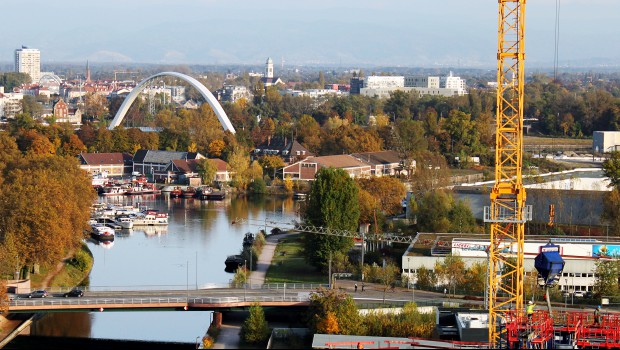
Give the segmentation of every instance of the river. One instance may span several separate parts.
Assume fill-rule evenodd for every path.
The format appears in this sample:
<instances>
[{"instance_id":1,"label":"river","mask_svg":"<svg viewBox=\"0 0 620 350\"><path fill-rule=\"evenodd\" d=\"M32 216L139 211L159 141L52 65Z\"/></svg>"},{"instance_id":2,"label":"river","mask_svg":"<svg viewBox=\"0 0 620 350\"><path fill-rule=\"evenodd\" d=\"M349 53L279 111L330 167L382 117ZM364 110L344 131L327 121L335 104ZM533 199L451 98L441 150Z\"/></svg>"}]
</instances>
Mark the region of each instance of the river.
<instances>
[{"instance_id":1,"label":"river","mask_svg":"<svg viewBox=\"0 0 620 350\"><path fill-rule=\"evenodd\" d=\"M244 218L255 224L267 221L290 222L298 219L299 203L291 198L276 198L269 196L254 198L230 198L220 201L203 201L196 199L172 199L165 193L160 195L100 197L98 202L138 205L169 212L169 224L167 229L134 230L128 234L118 235L111 246L100 245L90 239L87 243L94 256L94 265L89 276L89 288L106 289L121 289L203 288L210 285L228 283L233 275L224 271L224 263L226 256L240 252L244 234L249 231L258 232L262 227L247 224L231 224L235 219ZM50 314L34 324L31 330L31 335L54 336L87 337L91 338L193 343L205 334L211 319L211 312L188 311L184 312L156 311L120 312L64 313Z\"/></svg>"}]
</instances>

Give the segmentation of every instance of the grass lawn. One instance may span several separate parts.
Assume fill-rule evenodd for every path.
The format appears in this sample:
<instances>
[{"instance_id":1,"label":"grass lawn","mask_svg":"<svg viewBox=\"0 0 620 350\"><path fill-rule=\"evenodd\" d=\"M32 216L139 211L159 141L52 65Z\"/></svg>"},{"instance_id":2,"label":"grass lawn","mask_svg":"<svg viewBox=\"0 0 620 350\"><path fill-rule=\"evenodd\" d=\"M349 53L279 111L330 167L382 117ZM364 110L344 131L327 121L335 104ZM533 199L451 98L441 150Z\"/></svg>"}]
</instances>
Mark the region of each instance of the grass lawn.
<instances>
[{"instance_id":1,"label":"grass lawn","mask_svg":"<svg viewBox=\"0 0 620 350\"><path fill-rule=\"evenodd\" d=\"M327 283L327 276L319 272L313 267L306 263L302 254L303 247L300 233L296 233L287 235L280 239L275 251L272 263L267 272L265 283Z\"/></svg>"},{"instance_id":2,"label":"grass lawn","mask_svg":"<svg viewBox=\"0 0 620 350\"><path fill-rule=\"evenodd\" d=\"M564 138L541 137L537 136L524 136L524 141L523 139L525 145L547 145L551 144L560 145L573 145L592 146L592 139L586 139Z\"/></svg>"}]
</instances>

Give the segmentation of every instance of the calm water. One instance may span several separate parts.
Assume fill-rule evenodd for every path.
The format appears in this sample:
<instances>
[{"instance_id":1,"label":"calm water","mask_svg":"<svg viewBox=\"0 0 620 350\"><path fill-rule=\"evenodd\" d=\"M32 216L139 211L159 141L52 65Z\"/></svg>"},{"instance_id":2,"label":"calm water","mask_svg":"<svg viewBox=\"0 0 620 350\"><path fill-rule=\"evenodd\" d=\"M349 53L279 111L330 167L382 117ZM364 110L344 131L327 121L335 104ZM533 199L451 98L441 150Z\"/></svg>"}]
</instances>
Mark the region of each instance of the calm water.
<instances>
[{"instance_id":1,"label":"calm water","mask_svg":"<svg viewBox=\"0 0 620 350\"><path fill-rule=\"evenodd\" d=\"M139 205L168 212L170 217L168 229L133 230L130 234L118 236L110 247L88 242L95 261L90 277L90 288L151 288L174 287L178 289L201 287L213 284L224 284L229 282L233 275L224 271L224 261L227 255L240 253L244 234L249 231L258 232L262 227L247 224L231 225L235 218L248 218L249 222L258 224L265 221L290 222L298 218L299 203L290 198L235 198L222 201L202 201L195 199L171 199L165 194L155 196L124 196L100 198L100 202ZM32 330L33 335L46 335L153 341L187 342L194 343L198 337L203 336L210 322L211 312L170 312L144 311L140 312L62 313L51 315L36 323Z\"/></svg>"}]
</instances>

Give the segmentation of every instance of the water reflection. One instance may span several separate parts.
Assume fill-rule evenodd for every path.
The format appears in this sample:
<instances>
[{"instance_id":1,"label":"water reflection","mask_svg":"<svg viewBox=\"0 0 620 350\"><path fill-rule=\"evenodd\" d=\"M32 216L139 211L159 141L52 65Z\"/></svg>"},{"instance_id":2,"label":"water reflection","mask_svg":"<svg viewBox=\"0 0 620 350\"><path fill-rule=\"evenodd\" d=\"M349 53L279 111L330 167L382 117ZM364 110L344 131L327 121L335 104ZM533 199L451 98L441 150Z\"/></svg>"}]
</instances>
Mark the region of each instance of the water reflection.
<instances>
[{"instance_id":1,"label":"water reflection","mask_svg":"<svg viewBox=\"0 0 620 350\"><path fill-rule=\"evenodd\" d=\"M169 222L168 229L160 227L136 228L116 237L113 249L91 240L87 241L95 260L90 276L90 288L142 289L169 288L200 288L228 283L233 276L223 269L226 256L237 254L242 248L243 238L246 232L257 232L264 227L251 225L247 222L275 221L288 223L298 219L299 206L302 202L295 201L290 198L257 197L243 198L227 198L221 201L203 201L195 199L174 199L164 194L160 195L100 197L100 202L146 207L168 212ZM196 338L204 335L209 323L210 312L170 312L139 311L126 312L59 313L36 322L37 326L32 335L48 335L68 333L79 324L91 330L82 332L92 338L126 339L152 341L194 342ZM236 218L247 219L245 223L231 224ZM91 320L87 324L81 319L69 317L82 314L83 319Z\"/></svg>"}]
</instances>

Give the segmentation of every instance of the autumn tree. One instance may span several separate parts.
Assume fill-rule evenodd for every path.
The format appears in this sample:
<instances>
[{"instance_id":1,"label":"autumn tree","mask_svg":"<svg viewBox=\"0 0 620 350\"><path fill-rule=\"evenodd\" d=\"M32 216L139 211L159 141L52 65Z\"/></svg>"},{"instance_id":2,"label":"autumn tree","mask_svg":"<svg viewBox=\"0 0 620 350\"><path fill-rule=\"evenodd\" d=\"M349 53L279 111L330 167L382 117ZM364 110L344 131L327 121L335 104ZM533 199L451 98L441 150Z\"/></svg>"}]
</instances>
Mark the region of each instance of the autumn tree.
<instances>
[{"instance_id":1,"label":"autumn tree","mask_svg":"<svg viewBox=\"0 0 620 350\"><path fill-rule=\"evenodd\" d=\"M270 330L262 307L257 302L250 307L249 316L244 322L241 327L240 335L244 342L251 344L265 344L269 338Z\"/></svg>"},{"instance_id":2,"label":"autumn tree","mask_svg":"<svg viewBox=\"0 0 620 350\"><path fill-rule=\"evenodd\" d=\"M477 294L481 294L485 292L487 273L488 265L484 263L480 262L476 262L467 269L465 273L465 281L464 286L467 292Z\"/></svg>"},{"instance_id":3,"label":"autumn tree","mask_svg":"<svg viewBox=\"0 0 620 350\"><path fill-rule=\"evenodd\" d=\"M308 308L307 317L308 328L314 333L319 333L319 330L325 330L330 329L338 332L334 334L348 334L352 335L359 334L364 334L364 328L362 320L354 300L349 294L344 291L333 289L320 288L310 296L310 304Z\"/></svg>"},{"instance_id":4,"label":"autumn tree","mask_svg":"<svg viewBox=\"0 0 620 350\"><path fill-rule=\"evenodd\" d=\"M93 92L90 92L85 95L84 99L85 107L85 115L89 116L102 121L108 112L108 105L106 100L104 96Z\"/></svg>"},{"instance_id":5,"label":"autumn tree","mask_svg":"<svg viewBox=\"0 0 620 350\"><path fill-rule=\"evenodd\" d=\"M90 214L91 203L96 197L87 173L80 169L75 158L64 158L52 155L48 156L39 156L33 155L10 164L11 172L4 171L4 183L0 190L0 212L5 213L0 218L0 249L10 250L8 256L19 256L18 266L31 266L37 263L50 263L59 261L70 251L75 249L81 244Z\"/></svg>"},{"instance_id":6,"label":"autumn tree","mask_svg":"<svg viewBox=\"0 0 620 350\"><path fill-rule=\"evenodd\" d=\"M221 157L223 151L226 145L225 144L223 140L214 140L210 142L208 146L207 151L210 157L217 158Z\"/></svg>"},{"instance_id":7,"label":"autumn tree","mask_svg":"<svg viewBox=\"0 0 620 350\"><path fill-rule=\"evenodd\" d=\"M311 189L307 206L303 216L306 224L313 226L339 230L357 231L360 212L358 197L358 187L353 179L343 169L321 168L317 173ZM305 233L304 238L304 254L307 261L318 269L325 268L332 252L347 252L352 246L354 241L349 237L343 237L310 233Z\"/></svg>"},{"instance_id":8,"label":"autumn tree","mask_svg":"<svg viewBox=\"0 0 620 350\"><path fill-rule=\"evenodd\" d=\"M437 283L437 276L435 272L423 266L422 266L417 269L416 280L416 284L419 289L432 290L436 287Z\"/></svg>"},{"instance_id":9,"label":"autumn tree","mask_svg":"<svg viewBox=\"0 0 620 350\"><path fill-rule=\"evenodd\" d=\"M448 290L455 294L456 292L456 287L460 288L465 284L466 270L465 263L461 257L457 255L449 255L444 258L442 262L437 261L434 270L436 271L438 278L448 286Z\"/></svg>"},{"instance_id":10,"label":"autumn tree","mask_svg":"<svg viewBox=\"0 0 620 350\"><path fill-rule=\"evenodd\" d=\"M217 171L217 167L213 161L207 158L197 160L197 169L198 173L201 178L203 184L208 185L212 184L216 177Z\"/></svg>"},{"instance_id":11,"label":"autumn tree","mask_svg":"<svg viewBox=\"0 0 620 350\"><path fill-rule=\"evenodd\" d=\"M391 288L395 287L396 283L400 280L400 268L391 261L384 264L384 266L379 266L375 264L364 267L365 271L365 275L367 276L369 281L376 283L380 283L383 294L383 301L385 304L385 296L387 291Z\"/></svg>"},{"instance_id":12,"label":"autumn tree","mask_svg":"<svg viewBox=\"0 0 620 350\"><path fill-rule=\"evenodd\" d=\"M384 215L388 216L392 216L402 213L402 205L401 200L406 196L406 188L400 180L392 177L383 176L381 177L359 178L358 177L357 182L360 188L365 190L378 200L379 208Z\"/></svg>"},{"instance_id":13,"label":"autumn tree","mask_svg":"<svg viewBox=\"0 0 620 350\"><path fill-rule=\"evenodd\" d=\"M230 156L228 160L229 170L231 172L234 186L241 190L246 189L249 183L250 179L249 175L247 171L250 165L250 158L246 151L242 147L237 146L234 150Z\"/></svg>"},{"instance_id":14,"label":"autumn tree","mask_svg":"<svg viewBox=\"0 0 620 350\"><path fill-rule=\"evenodd\" d=\"M274 155L265 155L259 159L259 164L265 169L265 173L271 176L273 181L274 178L275 180L277 168L278 169L284 168L285 164L283 160L280 156Z\"/></svg>"}]
</instances>

